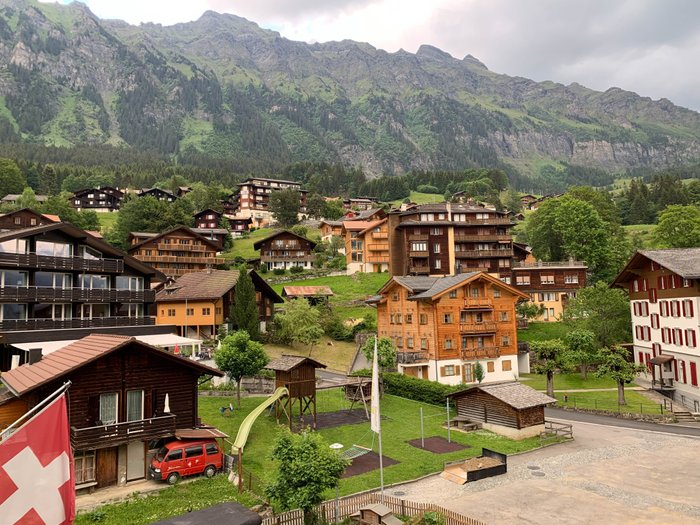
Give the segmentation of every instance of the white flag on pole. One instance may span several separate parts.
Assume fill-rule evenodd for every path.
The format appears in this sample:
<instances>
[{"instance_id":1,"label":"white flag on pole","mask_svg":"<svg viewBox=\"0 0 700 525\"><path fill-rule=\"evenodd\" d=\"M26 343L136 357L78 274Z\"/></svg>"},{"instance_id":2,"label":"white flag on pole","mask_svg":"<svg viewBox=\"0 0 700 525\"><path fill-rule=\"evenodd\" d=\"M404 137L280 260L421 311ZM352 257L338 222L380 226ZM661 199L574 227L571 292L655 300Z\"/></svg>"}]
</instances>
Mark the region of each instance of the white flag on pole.
<instances>
[{"instance_id":1,"label":"white flag on pole","mask_svg":"<svg viewBox=\"0 0 700 525\"><path fill-rule=\"evenodd\" d=\"M380 433L380 419L379 388L378 357L378 352L377 337L375 337L372 370L372 381L371 404L371 430L377 433Z\"/></svg>"}]
</instances>

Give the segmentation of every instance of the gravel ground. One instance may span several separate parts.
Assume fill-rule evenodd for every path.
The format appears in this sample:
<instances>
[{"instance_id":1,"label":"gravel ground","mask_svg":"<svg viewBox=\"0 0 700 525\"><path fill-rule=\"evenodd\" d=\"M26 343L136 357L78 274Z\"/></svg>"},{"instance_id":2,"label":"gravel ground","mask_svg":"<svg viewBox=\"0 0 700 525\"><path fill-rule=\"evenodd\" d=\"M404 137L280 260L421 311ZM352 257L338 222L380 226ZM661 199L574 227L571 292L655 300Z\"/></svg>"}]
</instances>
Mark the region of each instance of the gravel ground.
<instances>
[{"instance_id":1,"label":"gravel ground","mask_svg":"<svg viewBox=\"0 0 700 525\"><path fill-rule=\"evenodd\" d=\"M508 474L469 483L461 486L435 476L414 483L390 488L388 494L403 492L402 499L431 502L488 523L557 523L562 524L617 523L650 524L654 523L685 524L700 523L700 497L697 492L700 482L700 443L697 439L622 428L606 427L584 423L574 423L575 441L508 458Z\"/></svg>"}]
</instances>

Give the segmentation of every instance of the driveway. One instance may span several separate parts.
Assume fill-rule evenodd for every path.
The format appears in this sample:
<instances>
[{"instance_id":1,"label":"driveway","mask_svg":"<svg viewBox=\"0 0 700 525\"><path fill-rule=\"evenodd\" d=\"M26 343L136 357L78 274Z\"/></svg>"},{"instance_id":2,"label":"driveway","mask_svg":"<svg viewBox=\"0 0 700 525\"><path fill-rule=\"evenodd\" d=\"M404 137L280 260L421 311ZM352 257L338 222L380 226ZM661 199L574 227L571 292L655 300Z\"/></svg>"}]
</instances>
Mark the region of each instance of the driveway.
<instances>
[{"instance_id":1,"label":"driveway","mask_svg":"<svg viewBox=\"0 0 700 525\"><path fill-rule=\"evenodd\" d=\"M490 524L514 523L523 524L555 523L560 524L700 524L700 498L697 491L700 483L700 439L621 427L612 427L583 422L573 422L575 441L508 458L508 474L460 486L435 476L413 483L392 487L386 493L407 499L434 503Z\"/></svg>"}]
</instances>

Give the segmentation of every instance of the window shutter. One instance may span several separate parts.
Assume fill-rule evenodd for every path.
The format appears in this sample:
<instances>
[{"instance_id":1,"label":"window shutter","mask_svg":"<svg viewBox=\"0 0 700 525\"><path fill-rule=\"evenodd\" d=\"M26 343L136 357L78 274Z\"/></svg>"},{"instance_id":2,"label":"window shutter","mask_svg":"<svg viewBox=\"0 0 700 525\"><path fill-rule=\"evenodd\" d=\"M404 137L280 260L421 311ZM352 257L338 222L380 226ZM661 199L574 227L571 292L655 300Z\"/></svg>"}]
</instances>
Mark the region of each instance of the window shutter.
<instances>
[{"instance_id":1,"label":"window shutter","mask_svg":"<svg viewBox=\"0 0 700 525\"><path fill-rule=\"evenodd\" d=\"M675 358L673 361L674 374L675 380L676 381L678 381L679 377L678 370L678 362Z\"/></svg>"},{"instance_id":2,"label":"window shutter","mask_svg":"<svg viewBox=\"0 0 700 525\"><path fill-rule=\"evenodd\" d=\"M441 377L444 377L445 375L445 367L443 366L439 368L439 373Z\"/></svg>"},{"instance_id":3,"label":"window shutter","mask_svg":"<svg viewBox=\"0 0 700 525\"><path fill-rule=\"evenodd\" d=\"M99 396L90 396L88 399L88 405L87 416L88 422L90 426L94 426L99 418L99 408L100 400Z\"/></svg>"},{"instance_id":4,"label":"window shutter","mask_svg":"<svg viewBox=\"0 0 700 525\"><path fill-rule=\"evenodd\" d=\"M455 365L454 369L455 371L455 375L458 376L461 374L461 366L459 365Z\"/></svg>"},{"instance_id":5,"label":"window shutter","mask_svg":"<svg viewBox=\"0 0 700 525\"><path fill-rule=\"evenodd\" d=\"M687 300L688 306L688 312L687 316L690 317L694 317L694 305L693 300Z\"/></svg>"}]
</instances>

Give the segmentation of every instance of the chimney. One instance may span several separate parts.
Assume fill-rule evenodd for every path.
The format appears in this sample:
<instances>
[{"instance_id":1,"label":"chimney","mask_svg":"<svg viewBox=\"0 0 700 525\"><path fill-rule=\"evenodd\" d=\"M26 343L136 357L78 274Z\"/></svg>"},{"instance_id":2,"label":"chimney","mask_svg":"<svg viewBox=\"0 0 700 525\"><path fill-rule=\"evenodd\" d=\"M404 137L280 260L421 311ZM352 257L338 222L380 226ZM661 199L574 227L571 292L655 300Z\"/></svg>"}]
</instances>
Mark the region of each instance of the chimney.
<instances>
[{"instance_id":1,"label":"chimney","mask_svg":"<svg viewBox=\"0 0 700 525\"><path fill-rule=\"evenodd\" d=\"M40 348L30 348L28 351L28 364L33 364L38 362L41 361L42 357L42 349Z\"/></svg>"}]
</instances>

